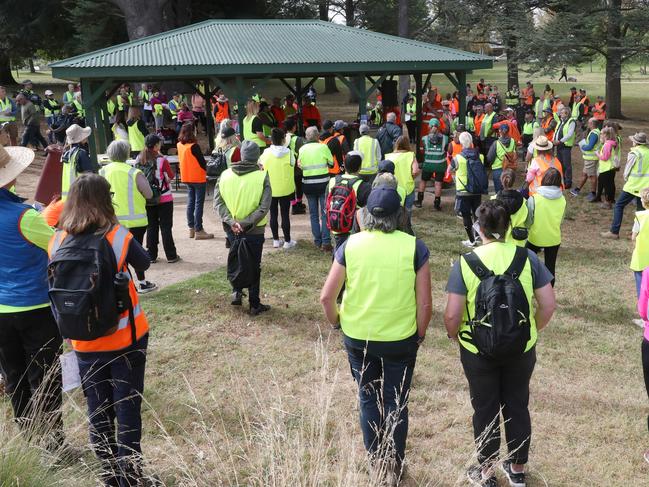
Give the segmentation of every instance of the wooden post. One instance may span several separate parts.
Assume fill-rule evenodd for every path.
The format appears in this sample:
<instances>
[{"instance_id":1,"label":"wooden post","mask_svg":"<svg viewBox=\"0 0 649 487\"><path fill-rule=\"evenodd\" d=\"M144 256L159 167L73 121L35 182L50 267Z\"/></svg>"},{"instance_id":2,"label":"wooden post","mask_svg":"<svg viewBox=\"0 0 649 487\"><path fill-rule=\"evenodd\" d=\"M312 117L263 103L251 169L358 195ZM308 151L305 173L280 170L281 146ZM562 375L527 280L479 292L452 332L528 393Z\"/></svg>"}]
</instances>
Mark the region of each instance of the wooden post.
<instances>
[{"instance_id":1,"label":"wooden post","mask_svg":"<svg viewBox=\"0 0 649 487\"><path fill-rule=\"evenodd\" d=\"M421 128L423 121L422 109L423 87L422 73L414 74L415 84L416 120L415 139L416 146L415 150L416 155L418 152L421 140Z\"/></svg>"},{"instance_id":2,"label":"wooden post","mask_svg":"<svg viewBox=\"0 0 649 487\"><path fill-rule=\"evenodd\" d=\"M91 82L86 79L81 79L82 103L85 113L86 125L92 128L92 133L88 139L89 155L95 164L98 162L97 157L97 131L98 133L95 112L95 101L92 96L92 89Z\"/></svg>"},{"instance_id":3,"label":"wooden post","mask_svg":"<svg viewBox=\"0 0 649 487\"><path fill-rule=\"evenodd\" d=\"M297 113L296 118L297 116L297 124L296 133L301 136L305 135L304 134L303 120L302 111L302 87L301 78L298 76L295 80L296 102L298 106Z\"/></svg>"},{"instance_id":4,"label":"wooden post","mask_svg":"<svg viewBox=\"0 0 649 487\"><path fill-rule=\"evenodd\" d=\"M210 153L214 150L214 131L215 131L213 115L212 112L211 99L210 80L208 79L204 83L205 93L206 121L206 128L208 140L208 145Z\"/></svg>"},{"instance_id":5,"label":"wooden post","mask_svg":"<svg viewBox=\"0 0 649 487\"><path fill-rule=\"evenodd\" d=\"M363 73L357 77L358 85L357 89L358 93L359 115L359 119L367 114L367 100L368 96L366 91L365 74Z\"/></svg>"},{"instance_id":6,"label":"wooden post","mask_svg":"<svg viewBox=\"0 0 649 487\"><path fill-rule=\"evenodd\" d=\"M243 83L244 79L240 76L236 76L236 95L238 107L238 112L237 116L238 118L239 132L241 141L245 140L244 139L244 132L243 127L247 101Z\"/></svg>"},{"instance_id":7,"label":"wooden post","mask_svg":"<svg viewBox=\"0 0 649 487\"><path fill-rule=\"evenodd\" d=\"M456 73L457 81L458 79L459 103L459 112L458 116L459 120L459 123L465 125L466 123L466 71L460 71Z\"/></svg>"}]
</instances>

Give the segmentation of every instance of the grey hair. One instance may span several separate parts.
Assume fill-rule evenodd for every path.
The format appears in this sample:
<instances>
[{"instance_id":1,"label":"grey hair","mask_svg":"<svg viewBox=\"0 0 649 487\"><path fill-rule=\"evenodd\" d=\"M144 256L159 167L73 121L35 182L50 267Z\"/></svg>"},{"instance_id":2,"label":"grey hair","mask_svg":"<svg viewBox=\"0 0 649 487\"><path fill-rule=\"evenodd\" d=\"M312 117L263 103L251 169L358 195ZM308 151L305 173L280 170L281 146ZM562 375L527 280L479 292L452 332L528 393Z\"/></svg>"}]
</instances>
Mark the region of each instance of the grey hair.
<instances>
[{"instance_id":1,"label":"grey hair","mask_svg":"<svg viewBox=\"0 0 649 487\"><path fill-rule=\"evenodd\" d=\"M381 173L376 176L372 184L372 188L375 188L381 186L387 187L393 189L397 189L398 183L395 176L392 174L387 172L385 173Z\"/></svg>"},{"instance_id":2,"label":"grey hair","mask_svg":"<svg viewBox=\"0 0 649 487\"><path fill-rule=\"evenodd\" d=\"M107 148L107 155L110 160L116 162L126 162L130 154L130 146L128 142L121 140L117 141L114 141L109 144Z\"/></svg>"},{"instance_id":3,"label":"grey hair","mask_svg":"<svg viewBox=\"0 0 649 487\"><path fill-rule=\"evenodd\" d=\"M459 141L462 146L462 147L467 149L472 147L473 143L473 139L470 133L468 132L461 132L459 136Z\"/></svg>"},{"instance_id":4,"label":"grey hair","mask_svg":"<svg viewBox=\"0 0 649 487\"><path fill-rule=\"evenodd\" d=\"M359 214L360 216L360 224L363 230L373 230L380 231L384 233L391 233L398 229L401 216L399 211L394 212L393 214L383 217L378 217L371 214L366 208L362 208Z\"/></svg>"},{"instance_id":5,"label":"grey hair","mask_svg":"<svg viewBox=\"0 0 649 487\"><path fill-rule=\"evenodd\" d=\"M306 129L305 133L305 137L307 141L314 141L318 140L319 134L318 128L314 126L311 126Z\"/></svg>"},{"instance_id":6,"label":"grey hair","mask_svg":"<svg viewBox=\"0 0 649 487\"><path fill-rule=\"evenodd\" d=\"M389 112L386 116L386 121L394 123L396 120L396 113L392 112Z\"/></svg>"}]
</instances>

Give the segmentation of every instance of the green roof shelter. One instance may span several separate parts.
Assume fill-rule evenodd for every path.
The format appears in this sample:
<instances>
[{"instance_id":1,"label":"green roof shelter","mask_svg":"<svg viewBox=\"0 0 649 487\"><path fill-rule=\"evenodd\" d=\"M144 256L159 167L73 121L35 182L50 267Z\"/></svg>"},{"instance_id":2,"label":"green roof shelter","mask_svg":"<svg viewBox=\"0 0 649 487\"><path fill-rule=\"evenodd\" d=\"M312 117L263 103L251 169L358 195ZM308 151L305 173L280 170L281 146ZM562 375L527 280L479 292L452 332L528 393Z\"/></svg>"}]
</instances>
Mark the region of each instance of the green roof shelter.
<instances>
[{"instance_id":1,"label":"green roof shelter","mask_svg":"<svg viewBox=\"0 0 649 487\"><path fill-rule=\"evenodd\" d=\"M303 94L319 77L335 76L359 96L359 114L366 114L366 99L384 80L397 75L414 75L417 93L417 111L420 121L422 92L432 73L444 73L460 93L460 117L464 118L467 73L475 69L491 69L493 62L489 57L413 40L317 20L209 20L199 23L66 59L51 64L53 77L81 81L82 100L89 125L96 129L103 126L108 117L100 115L106 104L105 92L112 93L122 82L147 81L185 81L194 89L200 79L205 83L207 124L211 131L210 87L232 85L235 89L241 128L246 100L269 79L279 79L296 96L299 106ZM94 130L96 139L91 137L91 152L104 151L107 140L106 130Z\"/></svg>"}]
</instances>

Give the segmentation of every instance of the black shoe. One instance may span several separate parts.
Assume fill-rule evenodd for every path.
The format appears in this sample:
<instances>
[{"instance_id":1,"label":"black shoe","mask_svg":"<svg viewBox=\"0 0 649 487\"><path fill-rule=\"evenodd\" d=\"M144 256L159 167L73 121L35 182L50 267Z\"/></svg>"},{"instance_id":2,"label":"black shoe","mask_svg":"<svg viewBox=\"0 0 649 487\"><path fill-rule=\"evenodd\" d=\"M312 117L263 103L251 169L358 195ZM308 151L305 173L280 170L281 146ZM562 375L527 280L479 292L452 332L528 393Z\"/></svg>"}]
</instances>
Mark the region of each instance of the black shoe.
<instances>
[{"instance_id":1,"label":"black shoe","mask_svg":"<svg viewBox=\"0 0 649 487\"><path fill-rule=\"evenodd\" d=\"M507 460L502 463L501 468L505 474L510 486L513 487L526 487L526 477L525 473L517 473L512 471L511 466L512 462L511 460Z\"/></svg>"},{"instance_id":2,"label":"black shoe","mask_svg":"<svg viewBox=\"0 0 649 487\"><path fill-rule=\"evenodd\" d=\"M417 201L414 202L413 205L414 206L418 208L422 208L422 202L417 200Z\"/></svg>"},{"instance_id":3,"label":"black shoe","mask_svg":"<svg viewBox=\"0 0 649 487\"><path fill-rule=\"evenodd\" d=\"M292 207L292 215L299 215L304 214L306 213L306 209L302 206L303 207L299 207L298 205L296 205Z\"/></svg>"},{"instance_id":4,"label":"black shoe","mask_svg":"<svg viewBox=\"0 0 649 487\"><path fill-rule=\"evenodd\" d=\"M231 305L236 306L241 306L242 304L242 299L243 293L239 291L236 291L231 294Z\"/></svg>"},{"instance_id":5,"label":"black shoe","mask_svg":"<svg viewBox=\"0 0 649 487\"><path fill-rule=\"evenodd\" d=\"M231 243L229 239L227 237L225 240L225 248L229 249L230 247L231 249Z\"/></svg>"},{"instance_id":6,"label":"black shoe","mask_svg":"<svg viewBox=\"0 0 649 487\"><path fill-rule=\"evenodd\" d=\"M268 305L265 305L260 303L257 307L250 307L250 312L249 310L250 315L255 316L268 311L272 308Z\"/></svg>"},{"instance_id":7,"label":"black shoe","mask_svg":"<svg viewBox=\"0 0 649 487\"><path fill-rule=\"evenodd\" d=\"M177 256L171 259L168 259L167 262L170 263L170 264L179 262L181 259L181 257L177 255Z\"/></svg>"},{"instance_id":8,"label":"black shoe","mask_svg":"<svg viewBox=\"0 0 649 487\"><path fill-rule=\"evenodd\" d=\"M439 198L435 198L434 203L434 209L438 211L441 211L441 199Z\"/></svg>"},{"instance_id":9,"label":"black shoe","mask_svg":"<svg viewBox=\"0 0 649 487\"><path fill-rule=\"evenodd\" d=\"M467 478L470 484L475 486L482 487L498 487L497 479L494 474L490 477L483 476L481 467L477 465L470 467L467 471Z\"/></svg>"}]
</instances>

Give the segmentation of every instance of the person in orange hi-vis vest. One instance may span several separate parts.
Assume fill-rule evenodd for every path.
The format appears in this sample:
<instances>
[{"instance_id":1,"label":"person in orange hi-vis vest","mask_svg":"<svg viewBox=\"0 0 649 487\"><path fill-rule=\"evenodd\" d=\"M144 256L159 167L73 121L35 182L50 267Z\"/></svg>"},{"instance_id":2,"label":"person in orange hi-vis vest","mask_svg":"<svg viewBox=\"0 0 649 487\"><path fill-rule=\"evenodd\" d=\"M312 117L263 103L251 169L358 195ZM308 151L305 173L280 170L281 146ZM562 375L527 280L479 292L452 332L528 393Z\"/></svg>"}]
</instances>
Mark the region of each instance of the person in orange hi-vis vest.
<instances>
[{"instance_id":1,"label":"person in orange hi-vis vest","mask_svg":"<svg viewBox=\"0 0 649 487\"><path fill-rule=\"evenodd\" d=\"M592 109L594 118L602 121L606 120L606 104L602 96L598 96L597 101Z\"/></svg>"}]
</instances>

